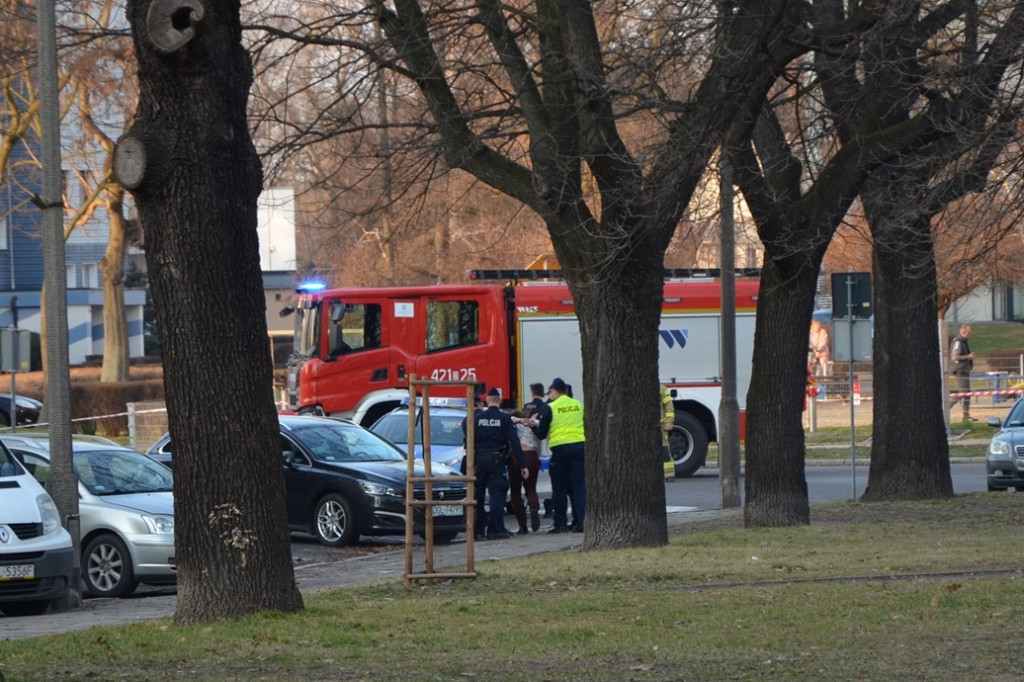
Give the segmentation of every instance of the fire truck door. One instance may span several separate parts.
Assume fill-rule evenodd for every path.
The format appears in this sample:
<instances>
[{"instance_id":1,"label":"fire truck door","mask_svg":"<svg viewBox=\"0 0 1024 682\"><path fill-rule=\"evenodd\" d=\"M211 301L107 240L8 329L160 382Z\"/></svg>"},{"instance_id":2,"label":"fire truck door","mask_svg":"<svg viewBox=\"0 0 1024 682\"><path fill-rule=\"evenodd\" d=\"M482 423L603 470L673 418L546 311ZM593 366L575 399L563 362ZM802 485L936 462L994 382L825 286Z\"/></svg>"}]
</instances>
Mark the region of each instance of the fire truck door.
<instances>
[{"instance_id":1,"label":"fire truck door","mask_svg":"<svg viewBox=\"0 0 1024 682\"><path fill-rule=\"evenodd\" d=\"M327 414L337 415L351 412L360 400L370 391L393 384L395 377L390 362L384 306L378 301L332 300L325 301L324 308L326 316L321 360L316 369L317 400Z\"/></svg>"},{"instance_id":2,"label":"fire truck door","mask_svg":"<svg viewBox=\"0 0 1024 682\"><path fill-rule=\"evenodd\" d=\"M488 311L489 299L466 294L447 297L434 297L425 302L424 353L417 358L416 373L422 378L437 381L476 381L492 386L502 386L507 380L507 337L496 332L492 326L501 318L500 311ZM438 395L465 396L464 388L438 389Z\"/></svg>"}]
</instances>

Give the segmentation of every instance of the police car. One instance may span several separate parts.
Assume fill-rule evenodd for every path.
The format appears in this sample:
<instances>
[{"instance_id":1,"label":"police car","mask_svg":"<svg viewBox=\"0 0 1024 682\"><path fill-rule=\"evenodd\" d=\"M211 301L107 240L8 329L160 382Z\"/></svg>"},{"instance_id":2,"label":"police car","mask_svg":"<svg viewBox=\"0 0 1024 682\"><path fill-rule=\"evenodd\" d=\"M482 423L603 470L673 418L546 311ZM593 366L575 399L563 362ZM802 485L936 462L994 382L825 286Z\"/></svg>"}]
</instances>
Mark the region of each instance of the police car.
<instances>
[{"instance_id":1,"label":"police car","mask_svg":"<svg viewBox=\"0 0 1024 682\"><path fill-rule=\"evenodd\" d=\"M467 404L465 399L451 398L429 398L430 443L431 461L444 464L458 471L465 453L463 423L467 416ZM415 440L413 449L415 458L423 459L423 413L420 400L411 408L407 398L403 404L381 417L370 427L371 431L395 444L399 448L408 453L410 409L415 411Z\"/></svg>"}]
</instances>

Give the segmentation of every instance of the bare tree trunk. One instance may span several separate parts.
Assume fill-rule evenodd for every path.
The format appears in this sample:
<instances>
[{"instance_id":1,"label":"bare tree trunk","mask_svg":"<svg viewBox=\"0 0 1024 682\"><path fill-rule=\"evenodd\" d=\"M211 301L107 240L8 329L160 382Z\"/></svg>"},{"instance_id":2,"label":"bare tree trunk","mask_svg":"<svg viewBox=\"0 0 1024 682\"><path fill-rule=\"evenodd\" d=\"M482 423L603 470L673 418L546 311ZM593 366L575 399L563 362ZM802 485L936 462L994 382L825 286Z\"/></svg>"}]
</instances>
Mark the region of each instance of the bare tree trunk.
<instances>
[{"instance_id":1,"label":"bare tree trunk","mask_svg":"<svg viewBox=\"0 0 1024 682\"><path fill-rule=\"evenodd\" d=\"M927 216L915 216L905 208L913 203L899 200L900 192L890 194L876 184L875 188L864 193L874 239L874 296L873 383L874 391L872 444L869 478L863 500L924 499L952 497L953 491L943 404L942 371L935 330L937 281L930 222ZM900 185L882 180L887 187Z\"/></svg>"},{"instance_id":2,"label":"bare tree trunk","mask_svg":"<svg viewBox=\"0 0 1024 682\"><path fill-rule=\"evenodd\" d=\"M124 302L124 265L127 239L123 209L124 189L113 184L108 190L111 196L107 206L109 217L109 233L106 251L99 265L103 280L104 353L100 381L105 382L128 381L130 372L129 344Z\"/></svg>"},{"instance_id":3,"label":"bare tree trunk","mask_svg":"<svg viewBox=\"0 0 1024 682\"><path fill-rule=\"evenodd\" d=\"M252 75L249 54L242 48L238 1L223 0L131 0L127 6L139 62L140 102L134 125L115 151L114 167L120 181L133 190L147 238L147 263L162 339L169 427L175 446L175 549L179 580L175 622L186 624L268 610L294 611L303 607L292 569L269 347L258 245L256 204L263 176L247 127L246 106Z\"/></svg>"},{"instance_id":4,"label":"bare tree trunk","mask_svg":"<svg viewBox=\"0 0 1024 682\"><path fill-rule=\"evenodd\" d=\"M805 448L801 407L806 396L808 327L813 307L814 282L818 268L807 267L786 277L774 262L766 259L762 275L758 301L752 376L747 400L746 469L745 487L746 497L744 512L746 526L778 526L805 525L810 522L809 502L805 474Z\"/></svg>"},{"instance_id":5,"label":"bare tree trunk","mask_svg":"<svg viewBox=\"0 0 1024 682\"><path fill-rule=\"evenodd\" d=\"M587 520L584 549L603 549L630 546L661 546L668 542L658 403L659 392L657 331L661 313L661 298L645 295L654 287L661 287L662 263L643 262L626 267L637 276L624 283L616 278L602 278L574 288L573 294L580 327L584 374L586 442ZM635 438L638 430L644 437Z\"/></svg>"}]
</instances>

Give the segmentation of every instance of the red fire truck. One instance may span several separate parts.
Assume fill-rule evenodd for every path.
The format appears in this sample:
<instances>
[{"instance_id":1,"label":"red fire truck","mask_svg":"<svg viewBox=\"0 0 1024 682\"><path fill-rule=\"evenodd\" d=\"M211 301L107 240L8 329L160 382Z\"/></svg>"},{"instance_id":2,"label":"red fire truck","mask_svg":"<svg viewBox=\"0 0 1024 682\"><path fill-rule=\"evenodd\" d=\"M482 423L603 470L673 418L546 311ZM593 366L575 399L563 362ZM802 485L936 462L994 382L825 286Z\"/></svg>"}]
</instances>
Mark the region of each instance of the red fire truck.
<instances>
[{"instance_id":1,"label":"red fire truck","mask_svg":"<svg viewBox=\"0 0 1024 682\"><path fill-rule=\"evenodd\" d=\"M471 279L503 279L516 284L478 284L383 288L348 288L329 290L300 290L297 298L295 351L288 364L288 401L290 411L345 417L367 426L408 397L408 377L442 381L475 381L479 393L498 386L508 406L521 405L531 382L547 384L557 375L573 386L575 397L584 400L579 328L568 286L563 281L540 281L561 274L557 271L503 270L470 272ZM677 427L670 440L678 476L690 476L705 463L709 441L717 441L717 414L721 396L720 321L720 286L712 271L667 271L660 335L659 378L673 393ZM750 377L758 280L745 270L736 281L737 378L742 430L745 400ZM439 386L431 389L431 396L465 396L464 388Z\"/></svg>"}]
</instances>

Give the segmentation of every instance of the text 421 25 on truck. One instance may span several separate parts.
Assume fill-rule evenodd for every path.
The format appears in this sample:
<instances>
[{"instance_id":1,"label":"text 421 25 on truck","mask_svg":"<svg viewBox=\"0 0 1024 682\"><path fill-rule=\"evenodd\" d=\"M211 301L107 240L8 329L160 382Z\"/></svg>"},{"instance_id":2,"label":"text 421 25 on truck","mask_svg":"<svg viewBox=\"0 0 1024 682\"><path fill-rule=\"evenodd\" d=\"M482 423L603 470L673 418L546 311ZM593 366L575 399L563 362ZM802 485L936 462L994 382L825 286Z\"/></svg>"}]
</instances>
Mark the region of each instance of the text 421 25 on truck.
<instances>
[{"instance_id":1,"label":"text 421 25 on truck","mask_svg":"<svg viewBox=\"0 0 1024 682\"><path fill-rule=\"evenodd\" d=\"M521 405L531 382L545 382L558 375L573 385L576 398L584 400L578 323L568 286L562 281L533 281L544 271L493 271L495 278L529 282L517 285L478 284L383 288L300 289L296 299L295 352L289 362L288 400L291 411L346 417L367 427L407 398L409 376L435 381L475 381L478 393L497 386L508 406ZM706 277L665 280L660 327L659 379L670 389L674 400L676 427L669 439L677 476L690 476L704 464L709 442L717 441L717 418L722 386L720 347L720 282ZM737 388L742 433L751 366L758 280L740 277L736 282ZM431 396L466 396L462 386L435 386Z\"/></svg>"}]
</instances>

